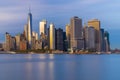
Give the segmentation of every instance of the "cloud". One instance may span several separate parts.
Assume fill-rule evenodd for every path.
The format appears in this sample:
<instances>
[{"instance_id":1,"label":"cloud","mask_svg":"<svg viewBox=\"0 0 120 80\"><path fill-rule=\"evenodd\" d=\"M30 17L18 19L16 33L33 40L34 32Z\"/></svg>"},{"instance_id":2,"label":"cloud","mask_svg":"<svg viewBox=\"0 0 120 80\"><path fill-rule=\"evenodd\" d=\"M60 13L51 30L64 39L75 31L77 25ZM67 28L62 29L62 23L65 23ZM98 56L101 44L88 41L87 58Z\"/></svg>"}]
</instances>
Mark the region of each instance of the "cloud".
<instances>
[{"instance_id":1,"label":"cloud","mask_svg":"<svg viewBox=\"0 0 120 80\"><path fill-rule=\"evenodd\" d=\"M82 0L78 2L82 3L81 4L85 5L89 5L101 3L103 0Z\"/></svg>"},{"instance_id":2,"label":"cloud","mask_svg":"<svg viewBox=\"0 0 120 80\"><path fill-rule=\"evenodd\" d=\"M10 33L12 32L13 33L18 32L22 32L24 25L27 21L27 15L29 6L31 6L31 10L33 15L33 25L36 30L38 30L38 25L40 20L45 18L49 21L47 22L53 22L55 23L57 27L59 27L63 26L62 28L66 27L65 26L65 24L69 23L70 17L75 16L82 17L80 18L84 19L82 20L87 22L89 19L96 18L100 19L102 23L102 27L106 29L111 30L120 29L119 27L120 25L119 23L120 19L120 10L119 12L120 5L120 1L118 0L113 1L111 0L0 0L0 33L5 33L6 31Z\"/></svg>"},{"instance_id":3,"label":"cloud","mask_svg":"<svg viewBox=\"0 0 120 80\"><path fill-rule=\"evenodd\" d=\"M108 16L108 19L110 15L111 17L110 9L108 14L108 11L107 13L105 6L103 5L109 6L107 7L111 7L112 2L111 2L108 4L104 3L107 1L101 0L74 0L76 1L70 0L65 0L67 1L62 0L58 1L61 3L57 3L59 2L55 0L50 1L52 0L38 0L40 1L36 0L18 0L12 1L4 0L4 2L3 0L1 4L0 2L1 7L0 8L1 11L0 16L0 23L1 23L0 25L5 23L2 22L10 23L14 23L14 21L19 22L24 22L27 17L28 9L29 6L31 6L31 10L33 14L34 19L37 20L41 20L38 18L42 18L43 16L47 18L50 17L48 18L52 17L51 18L57 17L55 18L59 17L60 18L65 17L69 18L75 15L80 16L84 18L85 18L89 19L95 17L97 18L102 17L99 19L105 19L104 15L105 16ZM103 4L102 6L100 5ZM112 6L113 8L113 5Z\"/></svg>"}]
</instances>

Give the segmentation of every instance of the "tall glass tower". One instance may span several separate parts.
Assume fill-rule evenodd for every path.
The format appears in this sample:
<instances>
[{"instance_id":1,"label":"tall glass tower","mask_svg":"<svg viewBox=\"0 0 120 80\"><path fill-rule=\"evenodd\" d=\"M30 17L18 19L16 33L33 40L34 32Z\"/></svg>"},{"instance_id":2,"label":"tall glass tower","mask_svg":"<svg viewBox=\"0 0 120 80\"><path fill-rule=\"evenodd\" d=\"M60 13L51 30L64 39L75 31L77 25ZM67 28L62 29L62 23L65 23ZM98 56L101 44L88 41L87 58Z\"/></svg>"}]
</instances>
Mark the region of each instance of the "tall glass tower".
<instances>
[{"instance_id":1,"label":"tall glass tower","mask_svg":"<svg viewBox=\"0 0 120 80\"><path fill-rule=\"evenodd\" d=\"M71 18L70 23L70 25L71 29L70 27L71 34L70 32L71 44L70 42L71 46L72 51L73 50L78 49L79 50L83 49L83 46L84 42L83 44L82 33L82 19L79 18L75 16L76 17Z\"/></svg>"},{"instance_id":2,"label":"tall glass tower","mask_svg":"<svg viewBox=\"0 0 120 80\"><path fill-rule=\"evenodd\" d=\"M32 34L32 15L30 10L29 9L28 18L28 48L31 48Z\"/></svg>"},{"instance_id":3,"label":"tall glass tower","mask_svg":"<svg viewBox=\"0 0 120 80\"><path fill-rule=\"evenodd\" d=\"M101 24L99 20L97 19L91 19L93 20L89 20L88 23L88 27L91 26L95 29L95 43L96 51L99 52L101 51L101 37L100 30Z\"/></svg>"},{"instance_id":4,"label":"tall glass tower","mask_svg":"<svg viewBox=\"0 0 120 80\"><path fill-rule=\"evenodd\" d=\"M55 28L54 24L51 23L49 29L49 34L50 42L49 40L50 48L50 49L54 50L55 48Z\"/></svg>"}]
</instances>

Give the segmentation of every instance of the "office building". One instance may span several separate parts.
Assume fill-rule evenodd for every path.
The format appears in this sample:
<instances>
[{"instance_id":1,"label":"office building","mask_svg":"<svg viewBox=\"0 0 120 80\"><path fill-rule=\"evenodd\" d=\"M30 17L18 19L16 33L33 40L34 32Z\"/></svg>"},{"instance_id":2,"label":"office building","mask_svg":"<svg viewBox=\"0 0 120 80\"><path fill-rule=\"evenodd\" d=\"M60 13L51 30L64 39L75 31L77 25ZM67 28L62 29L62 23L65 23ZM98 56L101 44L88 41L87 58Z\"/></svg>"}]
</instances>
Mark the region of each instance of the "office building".
<instances>
[{"instance_id":1,"label":"office building","mask_svg":"<svg viewBox=\"0 0 120 80\"><path fill-rule=\"evenodd\" d=\"M39 24L39 30L40 28L39 32L40 30L40 36L42 32L43 34L47 35L47 21L46 20L42 20Z\"/></svg>"},{"instance_id":2,"label":"office building","mask_svg":"<svg viewBox=\"0 0 120 80\"><path fill-rule=\"evenodd\" d=\"M3 51L4 50L3 43L0 43L0 51Z\"/></svg>"},{"instance_id":3,"label":"office building","mask_svg":"<svg viewBox=\"0 0 120 80\"><path fill-rule=\"evenodd\" d=\"M82 27L82 19L81 19L77 17L73 17L72 19L71 17L70 26L70 32L71 30L70 37L71 41L70 42L72 51L73 50L77 50L75 49L80 50L84 48L84 42L82 32L83 32Z\"/></svg>"},{"instance_id":4,"label":"office building","mask_svg":"<svg viewBox=\"0 0 120 80\"><path fill-rule=\"evenodd\" d=\"M28 17L28 24L27 22L28 26L28 40L27 38L28 42L28 46L29 50L31 47L32 35L32 16L31 12L29 12Z\"/></svg>"},{"instance_id":5,"label":"office building","mask_svg":"<svg viewBox=\"0 0 120 80\"><path fill-rule=\"evenodd\" d=\"M68 48L68 42L66 36L66 32L63 32L63 50L65 51L69 51L67 50L71 48Z\"/></svg>"},{"instance_id":6,"label":"office building","mask_svg":"<svg viewBox=\"0 0 120 80\"><path fill-rule=\"evenodd\" d=\"M19 50L20 48L20 40L21 34L17 34L15 37L16 41L16 49Z\"/></svg>"},{"instance_id":7,"label":"office building","mask_svg":"<svg viewBox=\"0 0 120 80\"><path fill-rule=\"evenodd\" d=\"M11 50L16 50L16 41L15 37L11 37L11 44L10 44L11 46Z\"/></svg>"},{"instance_id":8,"label":"office building","mask_svg":"<svg viewBox=\"0 0 120 80\"><path fill-rule=\"evenodd\" d=\"M6 32L5 37L5 42L6 46L5 44L5 49L6 51L10 51L11 49L11 35L10 34Z\"/></svg>"},{"instance_id":9,"label":"office building","mask_svg":"<svg viewBox=\"0 0 120 80\"><path fill-rule=\"evenodd\" d=\"M31 49L34 50L36 49L36 39L34 35L32 38L32 42Z\"/></svg>"},{"instance_id":10,"label":"office building","mask_svg":"<svg viewBox=\"0 0 120 80\"><path fill-rule=\"evenodd\" d=\"M50 49L50 37L49 28L47 28L48 33L47 34L47 39L48 45L48 49Z\"/></svg>"},{"instance_id":11,"label":"office building","mask_svg":"<svg viewBox=\"0 0 120 80\"><path fill-rule=\"evenodd\" d=\"M42 43L42 48L44 49L48 49L48 36L42 33L41 34L41 35L40 39Z\"/></svg>"},{"instance_id":12,"label":"office building","mask_svg":"<svg viewBox=\"0 0 120 80\"><path fill-rule=\"evenodd\" d=\"M28 40L28 25L27 23L24 27L24 35L26 40Z\"/></svg>"},{"instance_id":13,"label":"office building","mask_svg":"<svg viewBox=\"0 0 120 80\"><path fill-rule=\"evenodd\" d=\"M55 33L56 31L55 36L56 34L55 39L56 45L55 43L56 47L56 51L57 50L63 51L64 47L63 46L64 42L63 44L63 29L60 28L56 29Z\"/></svg>"},{"instance_id":14,"label":"office building","mask_svg":"<svg viewBox=\"0 0 120 80\"><path fill-rule=\"evenodd\" d=\"M38 40L38 33L36 32L32 32L32 37L36 38L34 39L37 40Z\"/></svg>"},{"instance_id":15,"label":"office building","mask_svg":"<svg viewBox=\"0 0 120 80\"><path fill-rule=\"evenodd\" d=\"M49 45L50 49L55 50L55 28L54 24L51 23L49 29L49 39L50 37L49 41Z\"/></svg>"},{"instance_id":16,"label":"office building","mask_svg":"<svg viewBox=\"0 0 120 80\"><path fill-rule=\"evenodd\" d=\"M27 41L23 39L23 40L20 41L20 50L27 50Z\"/></svg>"},{"instance_id":17,"label":"office building","mask_svg":"<svg viewBox=\"0 0 120 80\"><path fill-rule=\"evenodd\" d=\"M110 51L110 43L109 38L109 34L106 30L104 34L105 35L104 40L105 38L105 51L108 52Z\"/></svg>"},{"instance_id":18,"label":"office building","mask_svg":"<svg viewBox=\"0 0 120 80\"><path fill-rule=\"evenodd\" d=\"M37 40L36 43L36 47L35 48L36 50L43 49L42 46L43 45L41 40Z\"/></svg>"},{"instance_id":19,"label":"office building","mask_svg":"<svg viewBox=\"0 0 120 80\"><path fill-rule=\"evenodd\" d=\"M96 51L99 52L101 51L101 39L99 38L101 38L100 34L101 36L100 31L100 21L96 19L95 19L88 21L88 28L90 26L94 27L95 31L95 43Z\"/></svg>"},{"instance_id":20,"label":"office building","mask_svg":"<svg viewBox=\"0 0 120 80\"><path fill-rule=\"evenodd\" d=\"M66 26L66 40L67 46L66 44L68 50L69 48L70 50L70 32L71 34L70 25L68 23Z\"/></svg>"},{"instance_id":21,"label":"office building","mask_svg":"<svg viewBox=\"0 0 120 80\"><path fill-rule=\"evenodd\" d=\"M101 52L104 52L105 50L105 41L104 37L105 39L104 29L100 29L101 31Z\"/></svg>"},{"instance_id":22,"label":"office building","mask_svg":"<svg viewBox=\"0 0 120 80\"><path fill-rule=\"evenodd\" d=\"M15 37L13 37L8 33L6 31L5 38L5 49L6 51L15 50L16 48L16 42Z\"/></svg>"},{"instance_id":23,"label":"office building","mask_svg":"<svg viewBox=\"0 0 120 80\"><path fill-rule=\"evenodd\" d=\"M85 44L85 49L92 51L95 51L95 29L93 27L89 27L85 26L84 28L84 32Z\"/></svg>"}]
</instances>

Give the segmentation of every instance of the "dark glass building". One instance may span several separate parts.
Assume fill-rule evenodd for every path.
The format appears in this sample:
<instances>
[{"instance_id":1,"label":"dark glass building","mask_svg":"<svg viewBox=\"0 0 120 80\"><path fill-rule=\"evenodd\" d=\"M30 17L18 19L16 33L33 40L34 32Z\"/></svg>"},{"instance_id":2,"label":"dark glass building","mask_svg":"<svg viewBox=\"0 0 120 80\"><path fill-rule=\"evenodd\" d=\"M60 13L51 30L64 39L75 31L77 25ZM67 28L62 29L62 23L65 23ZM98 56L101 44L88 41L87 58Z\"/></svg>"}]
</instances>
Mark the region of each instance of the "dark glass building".
<instances>
[{"instance_id":1,"label":"dark glass building","mask_svg":"<svg viewBox=\"0 0 120 80\"><path fill-rule=\"evenodd\" d=\"M105 36L104 33L104 29L99 30L101 31L101 51L104 52L105 50L105 38L104 40Z\"/></svg>"},{"instance_id":2,"label":"dark glass building","mask_svg":"<svg viewBox=\"0 0 120 80\"><path fill-rule=\"evenodd\" d=\"M63 38L63 29L60 28L55 30L56 34L55 33L56 37L56 40L55 38L56 41L55 40L56 49L57 50L63 51L64 50L63 43L64 45Z\"/></svg>"},{"instance_id":3,"label":"dark glass building","mask_svg":"<svg viewBox=\"0 0 120 80\"><path fill-rule=\"evenodd\" d=\"M110 43L109 38L109 34L106 30L104 34L105 36L104 40L105 38L105 51L108 52L110 51Z\"/></svg>"}]
</instances>

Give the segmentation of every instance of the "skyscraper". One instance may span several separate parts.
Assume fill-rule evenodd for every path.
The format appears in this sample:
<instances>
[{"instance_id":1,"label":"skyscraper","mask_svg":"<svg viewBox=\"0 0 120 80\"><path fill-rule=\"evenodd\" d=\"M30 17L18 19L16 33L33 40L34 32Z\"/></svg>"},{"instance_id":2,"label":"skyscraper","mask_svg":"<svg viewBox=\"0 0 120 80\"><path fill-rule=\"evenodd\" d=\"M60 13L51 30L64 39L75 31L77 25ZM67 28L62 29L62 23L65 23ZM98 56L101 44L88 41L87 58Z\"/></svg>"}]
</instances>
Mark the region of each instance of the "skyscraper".
<instances>
[{"instance_id":1,"label":"skyscraper","mask_svg":"<svg viewBox=\"0 0 120 80\"><path fill-rule=\"evenodd\" d=\"M55 33L56 31L55 36L56 34L55 38L56 37L55 39L56 45L56 50L58 50L63 51L64 47L63 46L63 29L59 28L60 29L56 29Z\"/></svg>"},{"instance_id":2,"label":"skyscraper","mask_svg":"<svg viewBox=\"0 0 120 80\"><path fill-rule=\"evenodd\" d=\"M24 29L24 31L25 39L28 40L28 24L25 24Z\"/></svg>"},{"instance_id":3,"label":"skyscraper","mask_svg":"<svg viewBox=\"0 0 120 80\"><path fill-rule=\"evenodd\" d=\"M93 50L91 51L95 50L95 29L93 27L89 27L85 26L84 28L84 32L85 44L85 49L89 50Z\"/></svg>"},{"instance_id":4,"label":"skyscraper","mask_svg":"<svg viewBox=\"0 0 120 80\"><path fill-rule=\"evenodd\" d=\"M49 39L50 37L49 41L49 45L50 49L53 49L54 51L55 47L55 29L54 24L51 23L49 29Z\"/></svg>"},{"instance_id":5,"label":"skyscraper","mask_svg":"<svg viewBox=\"0 0 120 80\"><path fill-rule=\"evenodd\" d=\"M20 48L20 40L21 34L19 34L15 36L16 42L16 49L19 50Z\"/></svg>"},{"instance_id":6,"label":"skyscraper","mask_svg":"<svg viewBox=\"0 0 120 80\"><path fill-rule=\"evenodd\" d=\"M31 45L32 43L31 49L34 50L35 50L36 45L36 41L37 41L34 35L32 38L32 42Z\"/></svg>"},{"instance_id":7,"label":"skyscraper","mask_svg":"<svg viewBox=\"0 0 120 80\"><path fill-rule=\"evenodd\" d=\"M77 49L79 49L77 50L83 49L83 43L84 45L83 41L82 30L82 19L81 19L77 17L72 17L74 18L71 18L70 24L70 28L71 34L70 32L71 44L71 49L74 49L72 50Z\"/></svg>"},{"instance_id":8,"label":"skyscraper","mask_svg":"<svg viewBox=\"0 0 120 80\"><path fill-rule=\"evenodd\" d=\"M6 46L5 44L5 49L6 51L15 50L16 48L16 42L15 37L13 37L8 33L6 31L5 37L6 43L5 41Z\"/></svg>"},{"instance_id":9,"label":"skyscraper","mask_svg":"<svg viewBox=\"0 0 120 80\"><path fill-rule=\"evenodd\" d=\"M70 29L70 25L68 23L66 26L66 39L67 45L66 45L69 50L70 47L70 33L71 33Z\"/></svg>"},{"instance_id":10,"label":"skyscraper","mask_svg":"<svg viewBox=\"0 0 120 80\"><path fill-rule=\"evenodd\" d=\"M104 40L105 38L105 51L108 52L110 51L110 43L109 38L109 34L106 30L104 34L105 34Z\"/></svg>"},{"instance_id":11,"label":"skyscraper","mask_svg":"<svg viewBox=\"0 0 120 80\"><path fill-rule=\"evenodd\" d=\"M28 47L31 48L32 35L32 16L31 12L29 12L28 17Z\"/></svg>"},{"instance_id":12,"label":"skyscraper","mask_svg":"<svg viewBox=\"0 0 120 80\"><path fill-rule=\"evenodd\" d=\"M42 43L42 49L48 49L48 36L42 33L41 34L40 40Z\"/></svg>"},{"instance_id":13,"label":"skyscraper","mask_svg":"<svg viewBox=\"0 0 120 80\"><path fill-rule=\"evenodd\" d=\"M47 30L48 34L47 32L47 39L48 45L48 49L50 49L50 34L49 30L50 30L48 26Z\"/></svg>"},{"instance_id":14,"label":"skyscraper","mask_svg":"<svg viewBox=\"0 0 120 80\"><path fill-rule=\"evenodd\" d=\"M64 51L68 51L68 44L66 36L66 32L63 32L63 47ZM70 48L69 47L69 49L70 49Z\"/></svg>"},{"instance_id":15,"label":"skyscraper","mask_svg":"<svg viewBox=\"0 0 120 80\"><path fill-rule=\"evenodd\" d=\"M101 50L101 41L100 37L101 39L100 32L100 21L96 19L95 19L88 21L88 28L90 26L94 27L95 31L95 43L96 51L100 52Z\"/></svg>"},{"instance_id":16,"label":"skyscraper","mask_svg":"<svg viewBox=\"0 0 120 80\"><path fill-rule=\"evenodd\" d=\"M105 39L104 29L101 29L101 51L104 52L105 50L105 40L104 37Z\"/></svg>"},{"instance_id":17,"label":"skyscraper","mask_svg":"<svg viewBox=\"0 0 120 80\"><path fill-rule=\"evenodd\" d=\"M15 37L11 37L11 50L16 50L16 42Z\"/></svg>"},{"instance_id":18,"label":"skyscraper","mask_svg":"<svg viewBox=\"0 0 120 80\"><path fill-rule=\"evenodd\" d=\"M6 40L5 45L6 43L5 48L6 51L10 51L11 49L11 35L10 34L6 32L5 37L5 42Z\"/></svg>"},{"instance_id":19,"label":"skyscraper","mask_svg":"<svg viewBox=\"0 0 120 80\"><path fill-rule=\"evenodd\" d=\"M39 30L40 28L39 32L40 30L40 36L42 32L43 34L47 35L47 21L46 20L42 20L39 24Z\"/></svg>"}]
</instances>

